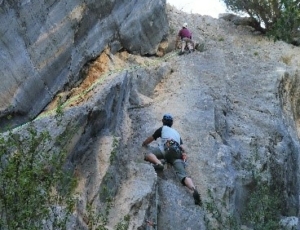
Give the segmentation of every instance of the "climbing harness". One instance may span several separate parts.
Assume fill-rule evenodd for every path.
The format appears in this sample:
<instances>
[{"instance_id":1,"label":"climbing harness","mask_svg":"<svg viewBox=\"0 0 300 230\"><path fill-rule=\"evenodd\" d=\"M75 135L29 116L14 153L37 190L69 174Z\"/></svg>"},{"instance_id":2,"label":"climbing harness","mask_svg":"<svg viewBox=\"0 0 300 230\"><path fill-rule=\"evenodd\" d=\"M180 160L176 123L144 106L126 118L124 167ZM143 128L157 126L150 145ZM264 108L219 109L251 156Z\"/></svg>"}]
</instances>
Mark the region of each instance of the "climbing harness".
<instances>
[{"instance_id":1,"label":"climbing harness","mask_svg":"<svg viewBox=\"0 0 300 230\"><path fill-rule=\"evenodd\" d=\"M175 160L182 159L182 149L179 144L174 140L173 139L168 139L164 145L164 149L166 154L165 153L165 157L167 161L167 162L172 164Z\"/></svg>"}]
</instances>

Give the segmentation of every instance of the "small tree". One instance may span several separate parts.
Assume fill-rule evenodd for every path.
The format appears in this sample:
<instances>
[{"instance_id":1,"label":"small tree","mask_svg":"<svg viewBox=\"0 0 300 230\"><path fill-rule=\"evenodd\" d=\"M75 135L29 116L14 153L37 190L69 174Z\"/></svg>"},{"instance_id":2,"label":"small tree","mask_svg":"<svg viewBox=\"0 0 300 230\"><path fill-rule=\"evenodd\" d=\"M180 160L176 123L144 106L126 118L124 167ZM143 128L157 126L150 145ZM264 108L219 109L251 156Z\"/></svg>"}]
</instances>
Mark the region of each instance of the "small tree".
<instances>
[{"instance_id":1,"label":"small tree","mask_svg":"<svg viewBox=\"0 0 300 230\"><path fill-rule=\"evenodd\" d=\"M300 25L300 0L223 0L227 8L232 11L236 13L248 14L256 23L254 23L254 27L258 30L272 37L276 40L283 40L290 43L292 42L293 37L295 37L298 29Z\"/></svg>"},{"instance_id":2,"label":"small tree","mask_svg":"<svg viewBox=\"0 0 300 230\"><path fill-rule=\"evenodd\" d=\"M285 41L289 43L293 43L293 39L299 35L298 31L300 24L300 1L286 0L282 0L282 3L283 7L281 11L281 15L280 15L272 26L273 26L268 33L276 40L281 40Z\"/></svg>"}]
</instances>

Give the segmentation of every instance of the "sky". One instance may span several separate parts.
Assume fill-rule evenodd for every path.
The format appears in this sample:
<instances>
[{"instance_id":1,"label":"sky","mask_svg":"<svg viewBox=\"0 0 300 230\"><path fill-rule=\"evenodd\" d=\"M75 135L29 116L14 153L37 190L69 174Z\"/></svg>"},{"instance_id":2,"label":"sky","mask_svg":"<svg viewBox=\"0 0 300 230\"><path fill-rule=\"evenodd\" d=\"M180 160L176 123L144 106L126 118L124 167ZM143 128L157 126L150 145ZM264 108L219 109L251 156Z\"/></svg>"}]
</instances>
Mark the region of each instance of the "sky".
<instances>
[{"instance_id":1,"label":"sky","mask_svg":"<svg viewBox=\"0 0 300 230\"><path fill-rule=\"evenodd\" d=\"M218 18L219 13L226 13L226 8L224 2L220 0L167 0L167 3L174 6L178 9L183 11L187 13L198 13L202 15L209 15L215 18Z\"/></svg>"}]
</instances>

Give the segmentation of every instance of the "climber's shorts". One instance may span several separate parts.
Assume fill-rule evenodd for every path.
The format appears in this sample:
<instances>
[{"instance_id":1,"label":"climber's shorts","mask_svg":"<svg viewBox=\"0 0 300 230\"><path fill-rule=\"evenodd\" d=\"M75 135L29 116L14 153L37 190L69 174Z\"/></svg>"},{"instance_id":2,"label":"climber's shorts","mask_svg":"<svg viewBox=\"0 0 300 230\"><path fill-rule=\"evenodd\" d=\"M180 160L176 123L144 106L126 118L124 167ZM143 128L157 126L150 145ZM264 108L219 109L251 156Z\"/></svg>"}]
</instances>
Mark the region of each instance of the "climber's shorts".
<instances>
[{"instance_id":1,"label":"climber's shorts","mask_svg":"<svg viewBox=\"0 0 300 230\"><path fill-rule=\"evenodd\" d=\"M187 176L186 170L185 168L185 164L183 160L182 159L178 159L173 162L173 167L178 178L184 186L184 180Z\"/></svg>"},{"instance_id":2,"label":"climber's shorts","mask_svg":"<svg viewBox=\"0 0 300 230\"><path fill-rule=\"evenodd\" d=\"M145 153L145 156L150 153L152 153L159 159L165 159L165 155L159 147L149 146L147 148L147 153Z\"/></svg>"},{"instance_id":3,"label":"climber's shorts","mask_svg":"<svg viewBox=\"0 0 300 230\"><path fill-rule=\"evenodd\" d=\"M193 40L192 40L189 38L185 38L187 37L183 38L182 37L181 43L182 43L181 47L185 47L187 45L189 49L194 49L194 44Z\"/></svg>"},{"instance_id":4,"label":"climber's shorts","mask_svg":"<svg viewBox=\"0 0 300 230\"><path fill-rule=\"evenodd\" d=\"M184 183L184 179L188 176L187 175L185 167L185 164L183 160L181 159L176 159L172 164L173 167L176 174L176 175L183 185L185 185ZM162 150L158 147L149 146L147 150L148 150L146 154L145 152L145 156L150 153L152 153L159 159L165 159L165 153L161 151Z\"/></svg>"}]
</instances>

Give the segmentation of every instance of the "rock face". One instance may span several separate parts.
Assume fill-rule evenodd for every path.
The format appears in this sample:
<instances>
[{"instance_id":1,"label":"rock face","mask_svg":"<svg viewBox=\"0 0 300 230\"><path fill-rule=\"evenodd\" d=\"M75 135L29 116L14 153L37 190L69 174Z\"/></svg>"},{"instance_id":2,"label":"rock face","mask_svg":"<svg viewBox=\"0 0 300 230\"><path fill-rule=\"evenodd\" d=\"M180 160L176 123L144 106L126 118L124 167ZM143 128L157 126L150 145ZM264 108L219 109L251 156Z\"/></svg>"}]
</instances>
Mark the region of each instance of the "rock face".
<instances>
[{"instance_id":1,"label":"rock face","mask_svg":"<svg viewBox=\"0 0 300 230\"><path fill-rule=\"evenodd\" d=\"M127 228L136 230L149 229L177 230L212 229L208 225L209 215L207 205L217 205L225 218L234 217L241 222L237 229L252 229L245 226L250 223L241 218L247 211L246 205L257 188L256 177L260 177L264 181L274 184L280 193L280 211L282 225L294 229L299 229L299 131L299 71L300 49L279 41L275 43L260 35L255 35L250 27L237 26L228 21L195 14L186 14L168 6L169 32L168 41L174 39L183 22L187 22L195 40L204 41L205 47L204 52L196 52L186 55L179 56L174 51L161 58L155 57L142 57L124 52L113 54L109 52L105 53L107 65L116 67L104 73L79 94L69 94L65 98L62 107L63 111L58 124L55 118L55 110L49 110L36 118L34 124L38 130L49 130L54 139L61 135L66 136L70 129L76 130L69 135L67 169L74 172L78 182L76 190L78 197L77 207L69 224L69 229L88 229L92 221L87 209L88 204L98 213L105 213L106 221L104 225L106 229L114 229L128 217ZM143 160L145 150L141 146L142 141L160 127L162 117L167 111L174 115L174 127L179 131L188 151L188 165L187 170L202 196L205 206L203 209L195 205L190 191L180 183L171 167L167 164L163 173L156 173L151 165ZM216 229L231 229L227 222L220 223L215 221ZM109 211L104 208L108 206L106 198L110 198ZM213 202L208 190L213 192ZM256 203L260 203L264 199L259 199Z\"/></svg>"},{"instance_id":2,"label":"rock face","mask_svg":"<svg viewBox=\"0 0 300 230\"><path fill-rule=\"evenodd\" d=\"M1 39L0 44L0 73L1 77L0 96L0 127L6 124L20 124L36 117L54 97L57 93L78 84L83 76L79 72L88 61L95 59L107 46L114 53L122 49L127 50L131 53L143 55L152 55L156 53L159 44L167 33L168 25L165 10L166 0L127 1L117 0L94 1L90 0L86 1L78 0L70 1L66 0L60 1L55 0L47 1L32 0L23 2L17 1L0 1L0 17L1 21L0 30Z\"/></svg>"}]
</instances>

